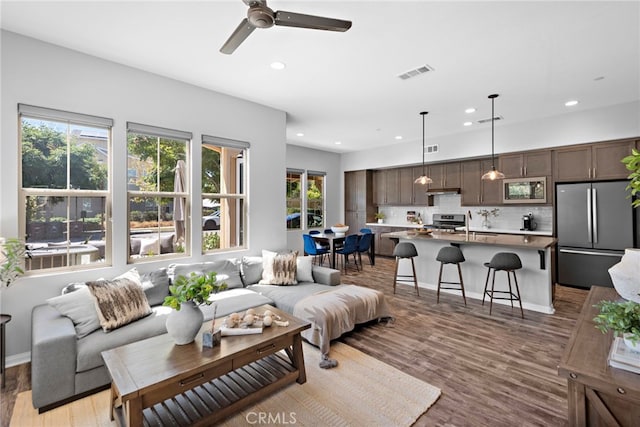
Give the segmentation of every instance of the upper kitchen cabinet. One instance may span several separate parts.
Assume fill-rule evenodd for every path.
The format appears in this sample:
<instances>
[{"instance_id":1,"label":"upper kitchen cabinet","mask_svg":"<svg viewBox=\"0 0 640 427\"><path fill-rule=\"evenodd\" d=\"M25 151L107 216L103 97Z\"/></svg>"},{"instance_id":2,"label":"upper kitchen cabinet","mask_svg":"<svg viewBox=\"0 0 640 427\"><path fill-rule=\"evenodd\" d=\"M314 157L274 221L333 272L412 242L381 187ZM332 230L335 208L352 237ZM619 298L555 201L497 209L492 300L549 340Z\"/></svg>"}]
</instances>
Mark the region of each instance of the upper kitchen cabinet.
<instances>
[{"instance_id":1,"label":"upper kitchen cabinet","mask_svg":"<svg viewBox=\"0 0 640 427\"><path fill-rule=\"evenodd\" d=\"M481 179L482 175L491 169L492 165L491 159L486 159L482 160L474 160L461 162L461 205L466 206L491 205L502 205L502 190L501 188L502 180L490 181Z\"/></svg>"},{"instance_id":2,"label":"upper kitchen cabinet","mask_svg":"<svg viewBox=\"0 0 640 427\"><path fill-rule=\"evenodd\" d=\"M414 181L415 179L423 175L423 166L417 166L413 168L413 174L412 186L413 194L413 205L420 206L433 206L434 200L433 196L428 195L427 192L429 189L429 185L415 184ZM430 176L428 166L425 166L424 170L427 175Z\"/></svg>"},{"instance_id":3,"label":"upper kitchen cabinet","mask_svg":"<svg viewBox=\"0 0 640 427\"><path fill-rule=\"evenodd\" d=\"M632 149L637 144L635 139L604 142L561 148L553 150L553 177L555 182L570 181L608 180L617 179L627 179L629 172L620 160L630 154Z\"/></svg>"},{"instance_id":4,"label":"upper kitchen cabinet","mask_svg":"<svg viewBox=\"0 0 640 427\"><path fill-rule=\"evenodd\" d=\"M552 157L551 150L537 151L518 153L503 154L499 156L499 170L504 173L506 178L536 177L541 176L552 176Z\"/></svg>"},{"instance_id":5,"label":"upper kitchen cabinet","mask_svg":"<svg viewBox=\"0 0 640 427\"><path fill-rule=\"evenodd\" d=\"M345 182L345 210L352 211L363 211L367 209L367 204L371 204L372 198L372 171L361 170L359 171L344 172Z\"/></svg>"},{"instance_id":6,"label":"upper kitchen cabinet","mask_svg":"<svg viewBox=\"0 0 640 427\"><path fill-rule=\"evenodd\" d=\"M412 195L411 178L412 172L411 168L395 168L375 171L375 181L374 204L379 205L408 205L412 204L413 194Z\"/></svg>"},{"instance_id":7,"label":"upper kitchen cabinet","mask_svg":"<svg viewBox=\"0 0 640 427\"><path fill-rule=\"evenodd\" d=\"M460 162L455 162L451 163L442 163L429 165L428 176L432 179L433 183L429 185L429 190L433 191L445 189L460 188L461 184L461 166Z\"/></svg>"}]
</instances>

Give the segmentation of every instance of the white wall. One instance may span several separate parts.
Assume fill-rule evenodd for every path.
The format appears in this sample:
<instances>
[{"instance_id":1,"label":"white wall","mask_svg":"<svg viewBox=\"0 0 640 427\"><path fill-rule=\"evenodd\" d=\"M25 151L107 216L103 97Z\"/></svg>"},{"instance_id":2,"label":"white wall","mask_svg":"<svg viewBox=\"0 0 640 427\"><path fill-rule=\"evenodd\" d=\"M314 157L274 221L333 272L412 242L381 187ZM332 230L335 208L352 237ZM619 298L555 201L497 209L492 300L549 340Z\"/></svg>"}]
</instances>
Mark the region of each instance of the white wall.
<instances>
[{"instance_id":1,"label":"white wall","mask_svg":"<svg viewBox=\"0 0 640 427\"><path fill-rule=\"evenodd\" d=\"M627 138L640 136L640 100L629 103L615 105L600 109L579 111L533 121L516 123L496 122L494 138L496 154L510 152ZM425 163L432 163L456 159L489 156L491 152L491 128L489 124L477 129L439 137L427 137L426 145L439 144L439 153L425 155ZM413 141L385 147L344 154L341 159L343 171L381 168L422 163L422 141ZM501 113L507 120L508 112Z\"/></svg>"},{"instance_id":2,"label":"white wall","mask_svg":"<svg viewBox=\"0 0 640 427\"><path fill-rule=\"evenodd\" d=\"M114 119L113 138L113 233L114 255L113 266L87 272L77 272L35 277L23 277L0 294L0 312L13 315L13 319L7 326L7 351L9 364L27 356L30 349L30 315L32 307L59 293L60 289L68 282L114 276L127 270L126 257L126 180L127 176L126 125L128 121L193 132L196 148L202 133L250 142L248 191L249 195L248 251L236 252L234 256L259 253L262 247L284 247L287 243L286 225L283 220L285 200L284 184L286 143L286 116L284 112L193 86L4 31L1 35L1 89L0 236L18 236L18 127L17 104L22 103L106 117ZM206 258L196 249L201 246L200 233L196 232L192 240L194 256L184 262ZM192 203L200 199L200 176L192 182ZM193 168L199 171L200 163L199 150L192 150ZM139 271L148 271L164 263L137 264ZM200 212L194 212L193 223L200 224ZM212 260L223 256L218 255L205 257Z\"/></svg>"},{"instance_id":3,"label":"white wall","mask_svg":"<svg viewBox=\"0 0 640 427\"><path fill-rule=\"evenodd\" d=\"M306 170L322 171L327 173L325 185L326 224L327 228L336 223L344 221L344 212L342 208L343 181L342 174L340 170L340 156L339 154L292 145L287 145L286 152L286 166L290 168ZM294 231L287 231L287 248L294 250L298 250L301 255L303 252L303 244L302 237L303 231L296 230Z\"/></svg>"}]
</instances>

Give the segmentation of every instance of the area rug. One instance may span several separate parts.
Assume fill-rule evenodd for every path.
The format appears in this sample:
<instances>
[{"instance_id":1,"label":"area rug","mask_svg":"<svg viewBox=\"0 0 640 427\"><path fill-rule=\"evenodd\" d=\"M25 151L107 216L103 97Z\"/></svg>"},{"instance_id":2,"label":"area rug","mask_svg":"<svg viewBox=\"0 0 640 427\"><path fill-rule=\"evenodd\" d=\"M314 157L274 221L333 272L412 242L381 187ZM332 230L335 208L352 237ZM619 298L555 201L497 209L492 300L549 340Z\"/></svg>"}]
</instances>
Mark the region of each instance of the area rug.
<instances>
[{"instance_id":1,"label":"area rug","mask_svg":"<svg viewBox=\"0 0 640 427\"><path fill-rule=\"evenodd\" d=\"M230 427L256 425L339 426L410 426L435 403L441 393L439 389L398 370L345 344L335 342L331 347L331 357L338 360L339 365L331 370L319 368L320 354L318 349L305 343L304 352L307 381L304 385L293 384L224 421L221 425ZM31 405L31 391L20 393L17 397L10 425L15 427L38 426L67 426L71 427L116 426L109 419L109 391L107 390L39 415Z\"/></svg>"}]
</instances>

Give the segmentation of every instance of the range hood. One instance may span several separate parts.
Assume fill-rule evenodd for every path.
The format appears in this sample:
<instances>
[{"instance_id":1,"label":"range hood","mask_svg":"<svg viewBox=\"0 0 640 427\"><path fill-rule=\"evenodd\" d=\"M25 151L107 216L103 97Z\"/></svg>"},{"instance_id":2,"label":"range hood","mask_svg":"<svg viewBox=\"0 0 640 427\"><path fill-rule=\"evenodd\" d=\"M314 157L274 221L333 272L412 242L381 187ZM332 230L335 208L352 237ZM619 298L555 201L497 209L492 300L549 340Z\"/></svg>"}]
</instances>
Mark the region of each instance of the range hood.
<instances>
[{"instance_id":1,"label":"range hood","mask_svg":"<svg viewBox=\"0 0 640 427\"><path fill-rule=\"evenodd\" d=\"M460 194L460 188L445 188L439 189L433 188L435 189L430 189L425 192L428 196L435 195L456 194Z\"/></svg>"}]
</instances>

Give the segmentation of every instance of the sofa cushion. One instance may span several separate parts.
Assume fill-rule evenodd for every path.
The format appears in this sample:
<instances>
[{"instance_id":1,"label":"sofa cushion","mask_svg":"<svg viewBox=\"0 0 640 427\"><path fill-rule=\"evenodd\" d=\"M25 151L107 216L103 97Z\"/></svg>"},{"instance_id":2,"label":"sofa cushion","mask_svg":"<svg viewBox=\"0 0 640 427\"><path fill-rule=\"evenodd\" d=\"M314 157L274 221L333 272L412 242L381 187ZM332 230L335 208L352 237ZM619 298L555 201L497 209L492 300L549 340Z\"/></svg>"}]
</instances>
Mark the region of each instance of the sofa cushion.
<instances>
[{"instance_id":1,"label":"sofa cushion","mask_svg":"<svg viewBox=\"0 0 640 427\"><path fill-rule=\"evenodd\" d=\"M128 278L120 278L111 281L105 280L100 280L91 282L87 282L87 286L91 292L95 300L95 304L102 328L106 332L116 329L151 313L151 309L139 280L137 282Z\"/></svg>"},{"instance_id":2,"label":"sofa cushion","mask_svg":"<svg viewBox=\"0 0 640 427\"><path fill-rule=\"evenodd\" d=\"M150 315L133 322L109 333L104 333L100 328L77 342L77 372L82 372L99 367L104 363L100 352L130 343L166 333L166 318L173 309L163 306L154 306ZM219 318L234 312L240 312L252 307L256 307L265 304L275 305L273 300L250 290L242 288L237 288L213 295L209 298L216 302L215 316ZM203 312L205 321L212 320L214 309L213 305L202 305L198 307Z\"/></svg>"},{"instance_id":3,"label":"sofa cushion","mask_svg":"<svg viewBox=\"0 0 640 427\"><path fill-rule=\"evenodd\" d=\"M245 287L253 284L257 284L262 277L263 269L263 262L262 257L254 256L246 256L242 258L241 267L241 277L243 281Z\"/></svg>"},{"instance_id":4,"label":"sofa cushion","mask_svg":"<svg viewBox=\"0 0 640 427\"><path fill-rule=\"evenodd\" d=\"M143 274L140 278L140 280L150 306L161 305L164 301L165 297L169 295L169 288L170 282L166 268L160 268Z\"/></svg>"},{"instance_id":5,"label":"sofa cushion","mask_svg":"<svg viewBox=\"0 0 640 427\"><path fill-rule=\"evenodd\" d=\"M71 319L74 325L78 339L83 338L100 327L100 322L97 314L93 297L86 285L74 283L72 287L76 289L75 291L69 291L59 296L47 299L47 303L63 315Z\"/></svg>"},{"instance_id":6,"label":"sofa cushion","mask_svg":"<svg viewBox=\"0 0 640 427\"><path fill-rule=\"evenodd\" d=\"M313 257L311 256L298 256L296 259L296 279L298 283L305 282L314 282L312 270L313 264L312 265Z\"/></svg>"},{"instance_id":7,"label":"sofa cushion","mask_svg":"<svg viewBox=\"0 0 640 427\"><path fill-rule=\"evenodd\" d=\"M177 277L181 275L188 276L193 272L199 275L212 272L216 272L219 283L224 281L227 285L227 289L242 288L243 284L240 275L240 266L236 259L217 260L219 261L197 263L183 264L171 264L168 268L168 273L172 282Z\"/></svg>"},{"instance_id":8,"label":"sofa cushion","mask_svg":"<svg viewBox=\"0 0 640 427\"><path fill-rule=\"evenodd\" d=\"M82 338L101 327L95 304L95 300L85 283L71 283L63 288L62 295L48 299L46 302L58 311L63 315L71 319L75 327L78 339ZM114 279L126 278L140 284L140 277L136 268L133 268Z\"/></svg>"},{"instance_id":9,"label":"sofa cushion","mask_svg":"<svg viewBox=\"0 0 640 427\"><path fill-rule=\"evenodd\" d=\"M260 284L283 285L297 285L296 274L296 264L297 252L279 253L264 250L262 251L263 265L263 271L262 278L259 282Z\"/></svg>"},{"instance_id":10,"label":"sofa cushion","mask_svg":"<svg viewBox=\"0 0 640 427\"><path fill-rule=\"evenodd\" d=\"M160 254L160 243L158 237L154 238L149 238L141 239L140 246L139 255L146 255L151 256Z\"/></svg>"}]
</instances>

